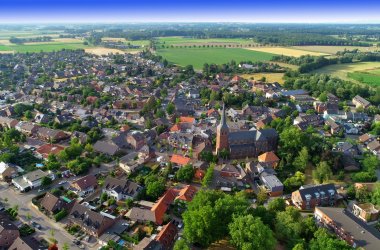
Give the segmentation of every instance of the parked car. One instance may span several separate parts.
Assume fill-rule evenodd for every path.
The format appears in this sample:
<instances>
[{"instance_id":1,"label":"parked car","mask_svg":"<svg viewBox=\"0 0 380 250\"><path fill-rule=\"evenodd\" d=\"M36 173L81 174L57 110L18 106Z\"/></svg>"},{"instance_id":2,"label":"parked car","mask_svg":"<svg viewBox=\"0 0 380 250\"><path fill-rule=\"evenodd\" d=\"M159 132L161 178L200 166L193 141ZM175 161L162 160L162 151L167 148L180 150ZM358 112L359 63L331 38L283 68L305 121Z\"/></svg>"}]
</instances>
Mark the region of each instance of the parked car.
<instances>
[{"instance_id":1,"label":"parked car","mask_svg":"<svg viewBox=\"0 0 380 250\"><path fill-rule=\"evenodd\" d=\"M43 227L39 224L33 221L31 221L31 225L35 228L39 230L43 229L41 228Z\"/></svg>"}]
</instances>

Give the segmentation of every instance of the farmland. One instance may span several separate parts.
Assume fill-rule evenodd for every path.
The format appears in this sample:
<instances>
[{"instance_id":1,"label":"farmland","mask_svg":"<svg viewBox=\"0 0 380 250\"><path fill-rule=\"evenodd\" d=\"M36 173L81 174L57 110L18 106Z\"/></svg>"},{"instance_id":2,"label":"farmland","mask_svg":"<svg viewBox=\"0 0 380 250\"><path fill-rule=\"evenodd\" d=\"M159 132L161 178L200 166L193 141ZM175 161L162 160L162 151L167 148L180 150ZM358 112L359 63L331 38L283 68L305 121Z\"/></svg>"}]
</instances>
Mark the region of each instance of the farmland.
<instances>
[{"instance_id":1,"label":"farmland","mask_svg":"<svg viewBox=\"0 0 380 250\"><path fill-rule=\"evenodd\" d=\"M249 44L253 45L256 43L249 39L240 39L216 38L202 39L182 37L160 37L155 39L158 46L159 47L169 47L174 46L172 47L187 46L213 46L217 47L222 46L231 47L244 46L248 46Z\"/></svg>"},{"instance_id":2,"label":"farmland","mask_svg":"<svg viewBox=\"0 0 380 250\"><path fill-rule=\"evenodd\" d=\"M357 49L364 52L370 52L374 51L379 50L379 48L373 47L367 47L349 46L293 46L292 48L299 50L301 50L311 52L321 53L328 54L332 55L337 53L339 51L348 50L352 50Z\"/></svg>"},{"instance_id":3,"label":"farmland","mask_svg":"<svg viewBox=\"0 0 380 250\"><path fill-rule=\"evenodd\" d=\"M261 73L245 74L241 75L241 77L242 77L249 80L253 78L255 80L259 80L265 77L266 81L269 82L277 82L281 84L285 83L284 82L284 80L282 79L284 75L284 73L267 73L263 72L265 73Z\"/></svg>"},{"instance_id":4,"label":"farmland","mask_svg":"<svg viewBox=\"0 0 380 250\"><path fill-rule=\"evenodd\" d=\"M254 51L249 51L244 49L238 48L173 48L171 49L159 49L157 53L168 60L169 62L183 66L189 65L193 65L195 69L202 69L204 63L208 63L221 64L229 62L234 59L238 63L241 61L267 61L271 59L274 55L269 53Z\"/></svg>"},{"instance_id":5,"label":"farmland","mask_svg":"<svg viewBox=\"0 0 380 250\"><path fill-rule=\"evenodd\" d=\"M325 53L309 51L302 50L289 47L254 47L252 48L246 48L249 50L257 51L275 54L288 56L299 57L304 55L321 56L328 55Z\"/></svg>"},{"instance_id":6,"label":"farmland","mask_svg":"<svg viewBox=\"0 0 380 250\"><path fill-rule=\"evenodd\" d=\"M14 44L10 45L0 45L0 51L8 51L24 53L29 52L38 52L42 51L47 52L56 51L64 49L82 49L91 47L82 43L70 43L50 42L52 43L36 44L24 44L18 45Z\"/></svg>"},{"instance_id":7,"label":"farmland","mask_svg":"<svg viewBox=\"0 0 380 250\"><path fill-rule=\"evenodd\" d=\"M358 63L339 64L327 66L320 69L314 71L313 73L318 73L329 74L341 78L341 79L353 81L358 83L362 83L370 85L380 85L380 62L362 62Z\"/></svg>"}]
</instances>

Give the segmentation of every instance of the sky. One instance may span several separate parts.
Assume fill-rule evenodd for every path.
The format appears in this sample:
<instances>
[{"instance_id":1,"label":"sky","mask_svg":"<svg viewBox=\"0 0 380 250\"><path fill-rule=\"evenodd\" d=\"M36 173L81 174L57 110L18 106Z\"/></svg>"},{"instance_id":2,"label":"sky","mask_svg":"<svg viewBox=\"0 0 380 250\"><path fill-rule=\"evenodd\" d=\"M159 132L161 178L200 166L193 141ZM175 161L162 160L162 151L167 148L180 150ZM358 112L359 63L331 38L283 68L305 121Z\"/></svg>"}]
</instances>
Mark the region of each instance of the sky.
<instances>
[{"instance_id":1,"label":"sky","mask_svg":"<svg viewBox=\"0 0 380 250\"><path fill-rule=\"evenodd\" d=\"M157 0L80 0L0 0L0 23L93 23L154 22L238 22L261 23L380 23L380 0L261 0L186 0L167 0L163 1Z\"/></svg>"}]
</instances>

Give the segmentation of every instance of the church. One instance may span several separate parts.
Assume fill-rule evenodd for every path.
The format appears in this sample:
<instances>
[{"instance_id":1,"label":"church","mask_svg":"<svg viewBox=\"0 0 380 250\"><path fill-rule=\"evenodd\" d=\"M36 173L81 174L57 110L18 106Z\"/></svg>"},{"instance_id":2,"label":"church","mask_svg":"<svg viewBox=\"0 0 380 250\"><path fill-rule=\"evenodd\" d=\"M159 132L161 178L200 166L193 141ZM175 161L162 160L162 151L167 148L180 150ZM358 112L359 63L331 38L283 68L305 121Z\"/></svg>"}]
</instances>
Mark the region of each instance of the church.
<instances>
[{"instance_id":1,"label":"church","mask_svg":"<svg viewBox=\"0 0 380 250\"><path fill-rule=\"evenodd\" d=\"M260 154L271 151L275 151L277 147L278 134L275 129L265 129L259 130L252 128L248 131L242 131L230 132L226 120L225 108L223 104L223 109L220 123L217 127L216 148L216 153L219 154L223 150L227 150L229 153L231 159L239 159L249 157L258 157Z\"/></svg>"}]
</instances>

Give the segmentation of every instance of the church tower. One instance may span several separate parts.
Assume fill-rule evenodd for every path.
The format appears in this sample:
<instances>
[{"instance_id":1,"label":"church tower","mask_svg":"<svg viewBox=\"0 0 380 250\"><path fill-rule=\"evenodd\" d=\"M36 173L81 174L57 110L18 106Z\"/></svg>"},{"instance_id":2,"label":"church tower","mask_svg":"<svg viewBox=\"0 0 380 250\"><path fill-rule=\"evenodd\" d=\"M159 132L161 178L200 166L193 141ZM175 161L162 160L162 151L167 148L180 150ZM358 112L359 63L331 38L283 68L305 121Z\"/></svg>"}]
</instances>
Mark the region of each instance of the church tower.
<instances>
[{"instance_id":1,"label":"church tower","mask_svg":"<svg viewBox=\"0 0 380 250\"><path fill-rule=\"evenodd\" d=\"M225 107L223 103L223 109L220 123L217 127L216 147L216 152L218 155L220 151L224 149L229 149L229 143L228 139L229 135L229 129L226 120Z\"/></svg>"}]
</instances>

